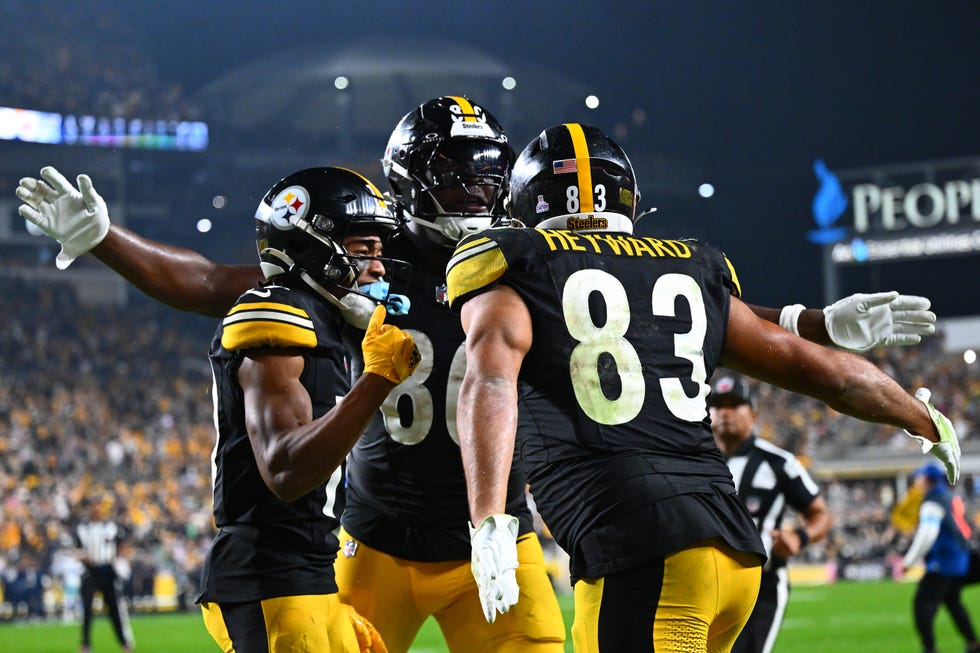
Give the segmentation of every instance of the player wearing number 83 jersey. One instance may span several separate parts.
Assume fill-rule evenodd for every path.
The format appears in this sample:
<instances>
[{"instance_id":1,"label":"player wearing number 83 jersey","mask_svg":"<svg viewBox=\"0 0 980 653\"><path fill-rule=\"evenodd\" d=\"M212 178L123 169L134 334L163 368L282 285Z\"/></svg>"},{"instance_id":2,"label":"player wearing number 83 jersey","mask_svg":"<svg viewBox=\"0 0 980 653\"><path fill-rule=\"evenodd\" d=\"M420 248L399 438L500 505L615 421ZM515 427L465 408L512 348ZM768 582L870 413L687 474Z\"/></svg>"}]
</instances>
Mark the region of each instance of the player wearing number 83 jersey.
<instances>
[{"instance_id":1,"label":"player wearing number 83 jersey","mask_svg":"<svg viewBox=\"0 0 980 653\"><path fill-rule=\"evenodd\" d=\"M504 612L519 593L508 589L508 570L494 561L510 557L498 526L509 518L499 514L499 490L486 463L505 464L509 428L514 428L520 457L538 508L555 538L569 555L576 607L572 635L578 652L667 650L727 649L746 620L756 596L765 551L706 423L707 381L722 353L730 298L742 293L732 265L716 248L691 240L661 240L631 235L637 194L634 172L624 152L597 129L570 123L546 130L519 155L511 182L515 218L538 229L489 230L460 242L447 268L449 298L467 330L469 367L460 393L460 431L472 519L486 535L474 538L473 566L484 603ZM499 328L511 308L519 326Z\"/></svg>"},{"instance_id":2,"label":"player wearing number 83 jersey","mask_svg":"<svg viewBox=\"0 0 980 653\"><path fill-rule=\"evenodd\" d=\"M491 230L461 241L448 265L448 295L467 335L467 367L458 398L457 425L474 530L472 568L488 620L520 603L520 579L515 576L515 519L505 513L505 475L516 443L538 507L560 545L570 554L575 596L574 647L577 652L729 651L750 614L758 592L764 548L707 425L707 380L718 364L747 372L791 390L805 392L850 415L903 427L933 446L944 437L956 444L951 428L934 411L864 359L810 343L757 316L744 302L732 265L717 249L692 240L659 240L631 235L637 194L633 168L621 148L596 128L570 123L546 129L524 149L515 164L510 183L515 219L534 229Z\"/></svg>"},{"instance_id":3,"label":"player wearing number 83 jersey","mask_svg":"<svg viewBox=\"0 0 980 653\"><path fill-rule=\"evenodd\" d=\"M570 554L572 579L603 577L710 538L721 538L734 550L765 556L752 520L742 507L724 461L708 429L704 404L709 388L703 383L713 370L722 346L729 296L741 293L731 264L717 249L698 241L644 238L622 233L581 233L542 229L498 229L462 241L449 265L450 296L455 308L499 282L518 292L532 314L534 345L525 357L520 378L518 449L536 501L557 542ZM666 524L666 529L640 528L643 523ZM559 464L563 473L552 473Z\"/></svg>"}]
</instances>

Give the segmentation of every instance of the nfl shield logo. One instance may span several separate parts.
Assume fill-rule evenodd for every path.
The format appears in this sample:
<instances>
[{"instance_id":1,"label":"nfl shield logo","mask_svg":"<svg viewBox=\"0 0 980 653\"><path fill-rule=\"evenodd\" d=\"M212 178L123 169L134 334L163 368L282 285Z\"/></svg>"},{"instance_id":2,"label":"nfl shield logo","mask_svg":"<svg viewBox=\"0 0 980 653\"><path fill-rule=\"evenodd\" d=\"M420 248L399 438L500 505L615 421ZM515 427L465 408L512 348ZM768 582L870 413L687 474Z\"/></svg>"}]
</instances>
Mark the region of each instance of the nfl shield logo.
<instances>
[{"instance_id":1,"label":"nfl shield logo","mask_svg":"<svg viewBox=\"0 0 980 653\"><path fill-rule=\"evenodd\" d=\"M447 288L446 284L442 284L435 287L435 298L437 302L444 305L448 303L448 297Z\"/></svg>"},{"instance_id":2,"label":"nfl shield logo","mask_svg":"<svg viewBox=\"0 0 980 653\"><path fill-rule=\"evenodd\" d=\"M343 551L345 557L350 558L355 556L357 548L357 542L352 539L348 539L344 544Z\"/></svg>"}]
</instances>

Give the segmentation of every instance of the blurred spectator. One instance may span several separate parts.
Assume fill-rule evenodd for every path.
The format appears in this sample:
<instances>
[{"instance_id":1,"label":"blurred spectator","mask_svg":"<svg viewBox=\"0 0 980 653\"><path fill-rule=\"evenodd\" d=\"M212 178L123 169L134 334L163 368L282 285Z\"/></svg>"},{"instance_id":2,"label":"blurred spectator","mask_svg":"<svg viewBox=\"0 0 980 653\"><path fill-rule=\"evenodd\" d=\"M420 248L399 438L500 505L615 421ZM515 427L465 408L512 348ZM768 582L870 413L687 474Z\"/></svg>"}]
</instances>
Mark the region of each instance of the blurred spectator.
<instances>
[{"instance_id":1,"label":"blurred spectator","mask_svg":"<svg viewBox=\"0 0 980 653\"><path fill-rule=\"evenodd\" d=\"M103 0L81 3L64 0L49 0L43 3L26 3L19 0L0 0L0 13L5 17L0 23L0 105L72 114L130 118L181 120L195 119L198 111L185 99L183 89L177 84L161 79L155 65L147 58L145 48L140 47L141 36L114 11L113 3ZM39 29L25 30L24 25L40 25Z\"/></svg>"},{"instance_id":2,"label":"blurred spectator","mask_svg":"<svg viewBox=\"0 0 980 653\"><path fill-rule=\"evenodd\" d=\"M66 287L9 281L6 308L0 315L0 357L5 363L0 389L0 554L5 599L12 611L44 613L34 596L25 594L31 570L38 570L58 592L57 610L78 592L71 570L62 559L72 547L70 508L86 495L112 494L126 499L118 506L120 521L133 525L130 588L152 597L154 575L163 567L182 580L188 594L194 594L204 550L212 537L210 472L206 462L214 441L209 392L211 382L206 355L212 325L206 319L178 314L148 303L120 309L86 309L78 306Z\"/></svg>"}]
</instances>

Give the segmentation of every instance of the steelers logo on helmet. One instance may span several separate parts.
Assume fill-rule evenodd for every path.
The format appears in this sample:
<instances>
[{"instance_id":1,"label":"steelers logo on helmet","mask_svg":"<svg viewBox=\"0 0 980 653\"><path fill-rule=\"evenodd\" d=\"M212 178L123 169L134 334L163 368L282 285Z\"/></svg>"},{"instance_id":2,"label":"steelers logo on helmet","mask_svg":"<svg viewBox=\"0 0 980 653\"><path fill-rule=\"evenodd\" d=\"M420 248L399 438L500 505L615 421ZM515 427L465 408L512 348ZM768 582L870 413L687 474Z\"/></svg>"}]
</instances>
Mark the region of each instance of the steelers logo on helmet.
<instances>
[{"instance_id":1,"label":"steelers logo on helmet","mask_svg":"<svg viewBox=\"0 0 980 653\"><path fill-rule=\"evenodd\" d=\"M268 191L256 210L256 243L263 272L268 280L283 274L303 282L321 295L330 295L331 289L352 289L358 276L375 256L357 256L349 254L343 244L346 238L356 235L375 237L383 241L398 228L399 222L388 208L380 192L367 178L351 170L335 167L320 167L301 170L282 179Z\"/></svg>"},{"instance_id":2,"label":"steelers logo on helmet","mask_svg":"<svg viewBox=\"0 0 980 653\"><path fill-rule=\"evenodd\" d=\"M631 232L639 195L631 162L621 148L597 128L576 123L567 123L547 128L523 150L515 163L510 182L510 202L513 218L530 227L565 229L587 231L608 231Z\"/></svg>"},{"instance_id":3,"label":"steelers logo on helmet","mask_svg":"<svg viewBox=\"0 0 980 653\"><path fill-rule=\"evenodd\" d=\"M450 137L464 136L473 137L494 137L494 130L487 122L486 114L480 106L470 103L464 98L455 98L457 103L449 106L452 122Z\"/></svg>"},{"instance_id":4,"label":"steelers logo on helmet","mask_svg":"<svg viewBox=\"0 0 980 653\"><path fill-rule=\"evenodd\" d=\"M308 213L310 204L308 191L303 187L294 185L286 188L279 192L272 201L269 221L276 227L283 230L293 228L297 220L305 218Z\"/></svg>"},{"instance_id":5,"label":"steelers logo on helmet","mask_svg":"<svg viewBox=\"0 0 980 653\"><path fill-rule=\"evenodd\" d=\"M399 212L407 219L408 234L429 243L452 248L463 237L502 222L508 218L505 205L509 175L514 159L514 153L502 128L490 113L464 96L442 96L428 101L404 116L395 128L388 142L382 164Z\"/></svg>"}]
</instances>

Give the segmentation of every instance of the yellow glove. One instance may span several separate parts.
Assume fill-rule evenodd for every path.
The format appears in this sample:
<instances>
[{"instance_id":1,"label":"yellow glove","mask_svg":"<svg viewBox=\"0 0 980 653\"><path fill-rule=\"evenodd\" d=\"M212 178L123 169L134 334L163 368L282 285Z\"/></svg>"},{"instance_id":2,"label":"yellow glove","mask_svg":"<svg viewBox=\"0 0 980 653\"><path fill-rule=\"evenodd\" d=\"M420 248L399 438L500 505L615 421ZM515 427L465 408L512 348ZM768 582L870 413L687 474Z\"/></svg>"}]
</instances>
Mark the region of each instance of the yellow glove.
<instances>
[{"instance_id":1,"label":"yellow glove","mask_svg":"<svg viewBox=\"0 0 980 653\"><path fill-rule=\"evenodd\" d=\"M422 359L412 337L397 327L383 324L387 313L384 305L378 305L373 312L362 342L362 351L364 362L364 372L377 374L396 384L400 383L413 373Z\"/></svg>"},{"instance_id":2,"label":"yellow glove","mask_svg":"<svg viewBox=\"0 0 980 653\"><path fill-rule=\"evenodd\" d=\"M387 653L387 649L380 635L372 623L358 613L354 607L348 604L341 603L342 608L346 610L356 634L359 647L362 653Z\"/></svg>"}]
</instances>

